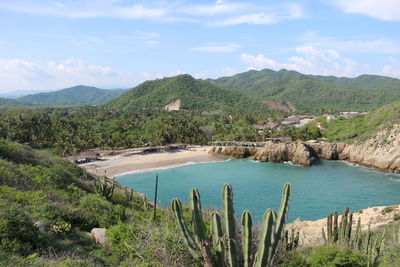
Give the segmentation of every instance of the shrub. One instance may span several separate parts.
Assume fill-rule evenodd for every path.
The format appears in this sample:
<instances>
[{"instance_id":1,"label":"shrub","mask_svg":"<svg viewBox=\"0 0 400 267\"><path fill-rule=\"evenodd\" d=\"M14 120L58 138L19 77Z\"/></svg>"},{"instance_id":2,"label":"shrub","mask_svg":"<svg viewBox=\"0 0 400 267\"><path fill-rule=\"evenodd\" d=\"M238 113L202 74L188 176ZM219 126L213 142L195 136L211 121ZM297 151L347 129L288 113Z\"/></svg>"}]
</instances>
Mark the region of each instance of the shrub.
<instances>
[{"instance_id":1,"label":"shrub","mask_svg":"<svg viewBox=\"0 0 400 267\"><path fill-rule=\"evenodd\" d=\"M350 267L367 266L367 258L359 253L355 252L348 248L328 247L317 247L311 254L307 260L308 264L312 267L318 267L322 266L329 267Z\"/></svg>"},{"instance_id":2,"label":"shrub","mask_svg":"<svg viewBox=\"0 0 400 267\"><path fill-rule=\"evenodd\" d=\"M28 215L21 210L15 207L11 207L3 210L1 215L0 226L0 249L14 253L25 255L37 249L45 246L45 239L39 230L32 222Z\"/></svg>"}]
</instances>

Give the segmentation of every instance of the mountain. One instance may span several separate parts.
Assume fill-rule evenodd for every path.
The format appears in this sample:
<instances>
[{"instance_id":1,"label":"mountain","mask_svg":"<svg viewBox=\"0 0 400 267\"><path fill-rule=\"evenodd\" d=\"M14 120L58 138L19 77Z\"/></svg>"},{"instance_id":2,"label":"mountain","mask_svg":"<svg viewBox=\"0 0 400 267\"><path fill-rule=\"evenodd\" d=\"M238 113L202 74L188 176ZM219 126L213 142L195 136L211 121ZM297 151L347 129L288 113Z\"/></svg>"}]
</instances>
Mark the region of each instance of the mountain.
<instances>
[{"instance_id":1,"label":"mountain","mask_svg":"<svg viewBox=\"0 0 400 267\"><path fill-rule=\"evenodd\" d=\"M118 89L112 90L101 89L94 87L80 85L73 87L51 92L34 94L21 97L16 99L18 101L27 103L32 105L49 106L76 106L90 104L100 104L108 101L122 94L126 90L122 89Z\"/></svg>"},{"instance_id":2,"label":"mountain","mask_svg":"<svg viewBox=\"0 0 400 267\"><path fill-rule=\"evenodd\" d=\"M229 77L224 77L209 81L226 88L231 88L239 90L249 96L263 100L268 104L272 100L285 101L284 105L293 104L297 110L308 112L319 111L322 109L335 111L354 110L358 111L369 110L400 99L400 80L376 75L362 75L356 78L340 78L332 76L325 76L307 75L294 71L283 70L275 71L268 69L258 71L252 70Z\"/></svg>"},{"instance_id":3,"label":"mountain","mask_svg":"<svg viewBox=\"0 0 400 267\"><path fill-rule=\"evenodd\" d=\"M189 75L186 74L168 78L159 79L151 81L147 81L105 104L105 106L117 108L156 109L176 110L180 109L189 110L206 110L210 111L215 110L226 109L249 108L253 104L255 109L260 106L254 101L252 101L237 90L228 89L205 81L196 79Z\"/></svg>"},{"instance_id":4,"label":"mountain","mask_svg":"<svg viewBox=\"0 0 400 267\"><path fill-rule=\"evenodd\" d=\"M29 106L29 104L27 103L22 102L12 99L4 98L0 98L0 106Z\"/></svg>"}]
</instances>

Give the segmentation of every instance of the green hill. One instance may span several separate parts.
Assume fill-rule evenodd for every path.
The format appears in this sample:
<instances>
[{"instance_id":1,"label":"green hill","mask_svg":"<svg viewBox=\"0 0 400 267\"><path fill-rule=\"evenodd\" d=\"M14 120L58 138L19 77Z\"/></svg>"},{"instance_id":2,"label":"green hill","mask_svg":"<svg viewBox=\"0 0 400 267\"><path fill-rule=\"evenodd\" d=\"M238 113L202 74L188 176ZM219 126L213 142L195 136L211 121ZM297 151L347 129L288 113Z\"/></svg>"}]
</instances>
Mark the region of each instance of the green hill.
<instances>
[{"instance_id":1,"label":"green hill","mask_svg":"<svg viewBox=\"0 0 400 267\"><path fill-rule=\"evenodd\" d=\"M295 105L297 110L308 112L311 111L320 111L321 109L337 111L354 110L358 111L369 110L400 99L400 80L381 76L371 75L363 75L356 78L339 78L332 76L323 76L305 75L295 71L282 70L276 71L266 69L259 71L252 70L229 77L224 77L214 80L209 81L227 88L233 88L239 90L252 97L260 98L265 101L273 99L284 100Z\"/></svg>"},{"instance_id":2,"label":"green hill","mask_svg":"<svg viewBox=\"0 0 400 267\"><path fill-rule=\"evenodd\" d=\"M130 108L147 110L162 109L168 104L180 102L179 109L188 110L209 110L207 111L218 110L248 108L257 101L252 101L238 91L221 87L215 84L210 83L206 81L198 80L189 75L185 74L174 77L155 80L151 81L147 81L105 104L106 107L123 108ZM261 105L257 105L252 108L256 108Z\"/></svg>"},{"instance_id":3,"label":"green hill","mask_svg":"<svg viewBox=\"0 0 400 267\"><path fill-rule=\"evenodd\" d=\"M19 101L12 99L4 98L0 98L0 106L29 106L30 104Z\"/></svg>"},{"instance_id":4,"label":"green hill","mask_svg":"<svg viewBox=\"0 0 400 267\"><path fill-rule=\"evenodd\" d=\"M385 129L389 129L396 124L400 124L400 101L385 105L368 113L369 114L361 115L352 119L339 119L327 124L327 129L325 133L326 137L331 141L343 141L345 142L362 141L374 136L378 132Z\"/></svg>"},{"instance_id":5,"label":"green hill","mask_svg":"<svg viewBox=\"0 0 400 267\"><path fill-rule=\"evenodd\" d=\"M92 105L97 104L101 104L106 102L122 94L125 90L121 89L111 90L101 89L94 87L80 85L73 87L51 92L45 93L41 93L30 95L24 96L17 99L18 101L27 103L32 105L49 106L76 106L90 104Z\"/></svg>"}]
</instances>

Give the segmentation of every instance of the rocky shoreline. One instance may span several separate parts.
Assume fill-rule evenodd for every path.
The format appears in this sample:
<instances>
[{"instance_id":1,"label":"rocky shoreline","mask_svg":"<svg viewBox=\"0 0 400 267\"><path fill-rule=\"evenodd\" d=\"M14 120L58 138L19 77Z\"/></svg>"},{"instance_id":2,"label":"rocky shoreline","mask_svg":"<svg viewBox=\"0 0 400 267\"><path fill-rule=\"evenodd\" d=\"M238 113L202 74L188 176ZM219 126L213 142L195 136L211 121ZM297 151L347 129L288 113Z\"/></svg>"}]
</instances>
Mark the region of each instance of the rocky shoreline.
<instances>
[{"instance_id":1,"label":"rocky shoreline","mask_svg":"<svg viewBox=\"0 0 400 267\"><path fill-rule=\"evenodd\" d=\"M342 160L368 167L374 168L382 171L400 174L400 125L396 125L390 130L380 132L372 138L360 143L320 143L302 142L280 143L271 143L264 147L215 146L210 148L209 153L215 156L224 156L238 158L246 158L251 157L255 160L263 162L281 162L290 161L294 164L298 164L304 166L311 166L313 158L329 160Z\"/></svg>"}]
</instances>

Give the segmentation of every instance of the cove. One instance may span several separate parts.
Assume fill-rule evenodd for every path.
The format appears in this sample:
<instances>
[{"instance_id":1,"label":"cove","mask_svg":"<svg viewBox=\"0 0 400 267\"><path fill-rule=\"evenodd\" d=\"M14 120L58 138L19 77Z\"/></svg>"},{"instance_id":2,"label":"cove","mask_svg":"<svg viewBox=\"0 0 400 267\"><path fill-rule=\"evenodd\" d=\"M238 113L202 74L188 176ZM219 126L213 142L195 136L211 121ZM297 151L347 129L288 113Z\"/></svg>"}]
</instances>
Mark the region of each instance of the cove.
<instances>
[{"instance_id":1,"label":"cove","mask_svg":"<svg viewBox=\"0 0 400 267\"><path fill-rule=\"evenodd\" d=\"M167 169L120 176L116 178L118 182L146 195L149 199L153 199L155 180L155 175L159 175L158 199L162 205L169 205L172 199L177 197L187 204L190 189L194 187L199 188L203 208L210 207L221 209L221 191L224 183L229 183L233 185L234 205L238 220L244 209L250 210L253 216L253 220L260 222L263 214L267 208L279 209L283 185L287 182L292 183L292 194L289 209L289 222L299 217L303 220L317 220L336 210L341 212L346 205L356 212L367 207L400 204L400 175L385 173L363 167L353 166L344 162L336 161L315 161L312 167L304 167L283 163L274 163L258 162L250 160L232 160L221 162L202 163Z\"/></svg>"}]
</instances>

